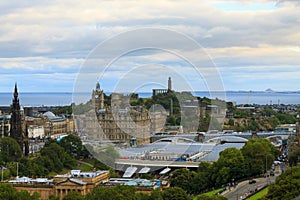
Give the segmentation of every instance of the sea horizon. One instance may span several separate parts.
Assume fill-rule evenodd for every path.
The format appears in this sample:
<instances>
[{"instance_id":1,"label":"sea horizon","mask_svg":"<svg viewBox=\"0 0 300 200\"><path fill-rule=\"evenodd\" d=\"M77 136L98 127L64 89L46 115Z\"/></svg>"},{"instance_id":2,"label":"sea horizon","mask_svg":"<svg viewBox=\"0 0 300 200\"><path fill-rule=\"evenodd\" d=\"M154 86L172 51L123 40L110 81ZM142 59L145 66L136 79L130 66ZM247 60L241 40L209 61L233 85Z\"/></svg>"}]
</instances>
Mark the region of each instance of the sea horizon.
<instances>
[{"instance_id":1,"label":"sea horizon","mask_svg":"<svg viewBox=\"0 0 300 200\"><path fill-rule=\"evenodd\" d=\"M198 90L192 91L184 90L178 91L176 90L175 92L214 92L235 92L260 93L300 93L300 90L273 90L269 91L265 90L226 90L222 91L218 90L214 91L202 90ZM40 93L45 94L45 93L49 94L54 93L64 93L73 94L74 92L64 91L56 91L58 92L52 91L36 91L34 92L30 91L20 92L19 90L18 94L27 94L31 93L33 94ZM124 92L115 92L118 93L122 93L126 94L131 93L151 93L152 95L152 91L142 91L136 92L126 91ZM15 92L11 91L13 92L0 92L0 94L12 94ZM86 94L90 93L91 95L91 92L76 92L77 93L82 93ZM114 92L108 91L107 90L106 94L110 94Z\"/></svg>"},{"instance_id":2,"label":"sea horizon","mask_svg":"<svg viewBox=\"0 0 300 200\"><path fill-rule=\"evenodd\" d=\"M300 104L300 91L248 91L240 90L238 91L219 91L192 91L193 95L198 97L217 98L224 100L228 102L234 102L239 105L240 104L259 104L263 105L270 104ZM25 106L61 106L70 105L75 102L76 104L83 103L87 102L91 97L91 92L79 92L75 93L71 92L19 92L20 105ZM0 106L10 106L13 96L13 92L0 92ZM135 92L142 98L148 98L152 96L152 92ZM133 92L121 92L125 94L129 94ZM111 92L106 92L107 96L111 94ZM72 100L76 98L76 101Z\"/></svg>"}]
</instances>

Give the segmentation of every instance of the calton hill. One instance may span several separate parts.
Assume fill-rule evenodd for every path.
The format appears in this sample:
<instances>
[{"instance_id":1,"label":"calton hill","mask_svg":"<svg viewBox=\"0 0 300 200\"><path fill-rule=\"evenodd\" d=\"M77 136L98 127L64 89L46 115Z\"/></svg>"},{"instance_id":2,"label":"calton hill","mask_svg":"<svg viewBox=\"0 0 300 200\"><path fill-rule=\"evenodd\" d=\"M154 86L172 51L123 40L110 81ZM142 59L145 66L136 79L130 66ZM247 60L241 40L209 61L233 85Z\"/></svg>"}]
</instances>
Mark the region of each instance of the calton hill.
<instances>
[{"instance_id":1,"label":"calton hill","mask_svg":"<svg viewBox=\"0 0 300 200\"><path fill-rule=\"evenodd\" d=\"M120 199L152 200L160 199L164 200L183 199L228 199L216 193L210 196L209 191L224 191L229 184L235 184L242 180L246 180L262 176L271 168L273 163L282 154L267 139L257 138L248 141L242 149L229 148L220 153L219 159L214 163L202 162L196 171L183 168L175 170L169 178L170 187L164 190L154 190L149 194L136 193L136 188L132 186L118 186L113 188L101 187L94 188L91 192L84 196L74 192L69 192L63 199ZM178 97L187 103L193 103L205 110L199 113L199 125L196 131L207 131L211 122L211 129L229 129L235 131L273 131L279 124L295 124L297 120L295 113L290 113L276 109L272 106L242 105L242 107L251 107L251 109L242 109L232 103L205 98L194 97L190 92L171 92L166 94L158 94L150 98L139 98L137 94L131 94L129 103L133 106L143 106L149 110L154 103L162 106L169 112L165 125L180 125L182 114ZM20 147L14 139L6 137L0 139L0 161L2 168L2 182L17 176L38 177L44 177L51 178L58 174L66 173L72 169L80 169L86 171L101 169L110 169L110 177L120 177L120 175L94 158L88 150L91 147L83 145L81 140L75 134L71 134L58 141L48 138L40 152L25 157L22 153ZM268 186L268 192L260 199L292 199L298 197L300 193L300 168L296 166L300 155L300 149L296 149L289 156L287 165L293 166L276 178L276 182ZM3 182L0 186L0 199L39 199L39 194L35 193L31 195L26 191L19 192L10 184ZM58 107L54 114L70 114L74 111L78 113L85 112L91 108L93 102L89 101L85 104ZM224 124L221 128L217 120L209 111L213 105L223 105L226 104L226 116ZM111 101L111 95L105 95L105 102L108 106ZM155 174L148 174L140 178L155 179ZM49 199L59 199L53 195Z\"/></svg>"}]
</instances>

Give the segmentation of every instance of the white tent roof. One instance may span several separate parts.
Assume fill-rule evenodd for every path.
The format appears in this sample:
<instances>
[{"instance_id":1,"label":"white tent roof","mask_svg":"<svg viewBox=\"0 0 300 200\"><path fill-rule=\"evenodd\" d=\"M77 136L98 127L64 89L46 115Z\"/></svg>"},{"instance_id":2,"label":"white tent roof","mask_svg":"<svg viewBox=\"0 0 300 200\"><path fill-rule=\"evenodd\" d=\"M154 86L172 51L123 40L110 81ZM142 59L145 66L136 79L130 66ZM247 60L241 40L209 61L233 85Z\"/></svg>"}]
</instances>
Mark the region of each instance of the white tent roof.
<instances>
[{"instance_id":1,"label":"white tent roof","mask_svg":"<svg viewBox=\"0 0 300 200\"><path fill-rule=\"evenodd\" d=\"M136 172L137 168L138 167L128 167L123 175L123 178L128 178L132 177L132 175Z\"/></svg>"},{"instance_id":2,"label":"white tent roof","mask_svg":"<svg viewBox=\"0 0 300 200\"><path fill-rule=\"evenodd\" d=\"M144 174L148 173L151 169L149 167L146 167L142 168L139 172L140 174Z\"/></svg>"},{"instance_id":3,"label":"white tent roof","mask_svg":"<svg viewBox=\"0 0 300 200\"><path fill-rule=\"evenodd\" d=\"M159 173L161 175L163 175L171 171L171 169L167 167L168 168L166 168Z\"/></svg>"}]
</instances>

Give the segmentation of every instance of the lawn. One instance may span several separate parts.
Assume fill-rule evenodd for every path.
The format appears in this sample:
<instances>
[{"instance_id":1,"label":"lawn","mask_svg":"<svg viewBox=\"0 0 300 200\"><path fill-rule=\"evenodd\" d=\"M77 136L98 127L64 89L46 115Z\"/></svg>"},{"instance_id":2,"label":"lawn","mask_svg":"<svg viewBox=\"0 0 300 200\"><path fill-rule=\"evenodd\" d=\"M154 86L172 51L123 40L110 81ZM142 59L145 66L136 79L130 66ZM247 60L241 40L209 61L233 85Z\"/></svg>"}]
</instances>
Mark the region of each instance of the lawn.
<instances>
[{"instance_id":1,"label":"lawn","mask_svg":"<svg viewBox=\"0 0 300 200\"><path fill-rule=\"evenodd\" d=\"M269 187L265 188L254 195L248 198L248 200L257 200L265 196L268 192L268 188Z\"/></svg>"},{"instance_id":2,"label":"lawn","mask_svg":"<svg viewBox=\"0 0 300 200\"><path fill-rule=\"evenodd\" d=\"M92 167L86 164L80 163L80 165L76 168L82 171L91 171L94 169Z\"/></svg>"},{"instance_id":3,"label":"lawn","mask_svg":"<svg viewBox=\"0 0 300 200\"><path fill-rule=\"evenodd\" d=\"M206 193L203 193L208 196L213 196L218 194L219 192L224 190L224 188L220 188Z\"/></svg>"},{"instance_id":4,"label":"lawn","mask_svg":"<svg viewBox=\"0 0 300 200\"><path fill-rule=\"evenodd\" d=\"M203 195L203 194L210 197L216 195L220 192L224 190L224 188L220 188L215 190L213 190L199 195ZM196 198L197 197L193 198L196 199Z\"/></svg>"}]
</instances>

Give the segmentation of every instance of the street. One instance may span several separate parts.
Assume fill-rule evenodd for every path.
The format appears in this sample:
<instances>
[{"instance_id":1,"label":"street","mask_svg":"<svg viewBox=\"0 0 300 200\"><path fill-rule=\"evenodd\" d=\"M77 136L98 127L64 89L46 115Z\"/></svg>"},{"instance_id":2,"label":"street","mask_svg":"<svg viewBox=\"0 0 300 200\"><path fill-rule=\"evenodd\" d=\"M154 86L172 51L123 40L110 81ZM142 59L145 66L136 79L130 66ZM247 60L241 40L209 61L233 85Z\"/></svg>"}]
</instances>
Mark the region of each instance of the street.
<instances>
[{"instance_id":1,"label":"street","mask_svg":"<svg viewBox=\"0 0 300 200\"><path fill-rule=\"evenodd\" d=\"M275 180L275 176L271 177L265 178L256 178L256 183L249 184L249 181L247 180L240 183L234 188L223 196L227 197L229 200L233 200L244 199L248 194L252 193L260 188L261 188L268 184L269 183L273 183Z\"/></svg>"},{"instance_id":2,"label":"street","mask_svg":"<svg viewBox=\"0 0 300 200\"><path fill-rule=\"evenodd\" d=\"M239 183L235 188L231 188L231 190L227 190L223 195L229 199L230 200L238 200L243 199L251 193L260 188L264 187L264 186L275 182L276 177L280 175L281 173L281 166L276 166L275 171L275 176L271 176L266 178L255 178L256 183L249 184L249 180L244 181Z\"/></svg>"}]
</instances>

